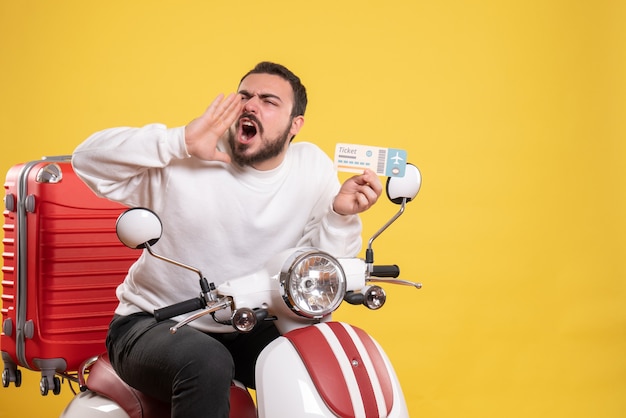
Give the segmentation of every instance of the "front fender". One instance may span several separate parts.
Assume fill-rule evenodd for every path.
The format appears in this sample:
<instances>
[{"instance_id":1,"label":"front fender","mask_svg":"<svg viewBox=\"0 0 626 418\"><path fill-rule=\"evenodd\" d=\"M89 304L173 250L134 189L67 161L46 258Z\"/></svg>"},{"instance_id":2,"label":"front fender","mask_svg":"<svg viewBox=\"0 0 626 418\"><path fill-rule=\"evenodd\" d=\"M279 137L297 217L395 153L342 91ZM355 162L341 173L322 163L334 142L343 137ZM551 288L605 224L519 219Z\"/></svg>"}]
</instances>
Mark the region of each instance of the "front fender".
<instances>
[{"instance_id":1,"label":"front fender","mask_svg":"<svg viewBox=\"0 0 626 418\"><path fill-rule=\"evenodd\" d=\"M362 330L345 323L329 322L292 331L267 346L257 361L257 399L259 407L259 417L277 417L296 416L300 417L347 416L374 418L391 417L409 417L406 403L394 370L388 358L378 343Z\"/></svg>"}]
</instances>

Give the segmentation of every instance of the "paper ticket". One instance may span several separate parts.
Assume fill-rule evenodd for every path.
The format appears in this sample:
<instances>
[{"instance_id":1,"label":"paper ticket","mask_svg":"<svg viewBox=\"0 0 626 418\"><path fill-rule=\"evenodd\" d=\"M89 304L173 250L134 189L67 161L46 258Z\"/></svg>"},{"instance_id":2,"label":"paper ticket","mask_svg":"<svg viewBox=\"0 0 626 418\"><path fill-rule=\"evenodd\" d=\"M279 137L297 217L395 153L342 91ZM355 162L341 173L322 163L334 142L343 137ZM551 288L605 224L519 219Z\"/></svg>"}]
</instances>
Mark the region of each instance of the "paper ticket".
<instances>
[{"instance_id":1,"label":"paper ticket","mask_svg":"<svg viewBox=\"0 0 626 418\"><path fill-rule=\"evenodd\" d=\"M379 176L398 177L403 177L405 173L407 154L405 150L353 144L337 143L335 150L334 164L336 170L348 172L362 173L364 169L368 168L376 172Z\"/></svg>"}]
</instances>

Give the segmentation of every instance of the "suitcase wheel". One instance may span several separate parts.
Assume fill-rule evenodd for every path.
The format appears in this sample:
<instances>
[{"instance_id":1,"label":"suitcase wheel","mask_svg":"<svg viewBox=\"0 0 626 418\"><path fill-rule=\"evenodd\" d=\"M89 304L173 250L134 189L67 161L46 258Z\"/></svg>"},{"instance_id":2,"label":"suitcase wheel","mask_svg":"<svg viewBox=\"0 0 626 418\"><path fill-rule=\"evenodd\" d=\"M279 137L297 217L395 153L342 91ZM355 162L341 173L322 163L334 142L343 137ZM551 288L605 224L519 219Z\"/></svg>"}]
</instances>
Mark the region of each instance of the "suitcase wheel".
<instances>
[{"instance_id":1,"label":"suitcase wheel","mask_svg":"<svg viewBox=\"0 0 626 418\"><path fill-rule=\"evenodd\" d=\"M16 387L20 387L22 382L22 377L21 370L15 369L12 374L9 368L5 368L2 373L2 383L3 387L9 387L10 382L14 382Z\"/></svg>"},{"instance_id":2,"label":"suitcase wheel","mask_svg":"<svg viewBox=\"0 0 626 418\"><path fill-rule=\"evenodd\" d=\"M59 377L55 376L54 377L50 376L42 376L40 383L40 392L42 396L47 396L50 389L52 385L53 394L56 395L60 394L61 388L61 382Z\"/></svg>"}]
</instances>

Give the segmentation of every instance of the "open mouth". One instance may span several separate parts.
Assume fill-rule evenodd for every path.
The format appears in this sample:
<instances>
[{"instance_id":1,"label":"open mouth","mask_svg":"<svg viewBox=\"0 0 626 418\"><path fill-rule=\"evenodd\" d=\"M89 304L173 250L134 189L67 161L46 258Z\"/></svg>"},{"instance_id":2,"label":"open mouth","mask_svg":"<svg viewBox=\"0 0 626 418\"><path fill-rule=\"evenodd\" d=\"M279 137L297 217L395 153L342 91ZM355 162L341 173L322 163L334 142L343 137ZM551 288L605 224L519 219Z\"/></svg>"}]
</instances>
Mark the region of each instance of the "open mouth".
<instances>
[{"instance_id":1,"label":"open mouth","mask_svg":"<svg viewBox=\"0 0 626 418\"><path fill-rule=\"evenodd\" d=\"M252 140L257 134L261 129L260 124L253 115L245 115L240 118L240 141L246 143Z\"/></svg>"},{"instance_id":2,"label":"open mouth","mask_svg":"<svg viewBox=\"0 0 626 418\"><path fill-rule=\"evenodd\" d=\"M243 121L241 124L241 139L244 141L248 141L246 140L250 139L256 135L257 131L257 129L252 122L248 121Z\"/></svg>"}]
</instances>

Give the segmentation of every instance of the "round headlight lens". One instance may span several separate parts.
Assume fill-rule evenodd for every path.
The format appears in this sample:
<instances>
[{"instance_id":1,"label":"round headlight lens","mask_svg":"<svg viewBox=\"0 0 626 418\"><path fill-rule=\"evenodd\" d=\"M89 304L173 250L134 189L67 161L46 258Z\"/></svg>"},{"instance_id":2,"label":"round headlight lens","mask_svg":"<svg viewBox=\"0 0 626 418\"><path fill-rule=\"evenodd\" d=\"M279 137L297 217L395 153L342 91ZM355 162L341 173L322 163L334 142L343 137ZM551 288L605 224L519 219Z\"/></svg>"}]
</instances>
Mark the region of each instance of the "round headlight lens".
<instances>
[{"instance_id":1,"label":"round headlight lens","mask_svg":"<svg viewBox=\"0 0 626 418\"><path fill-rule=\"evenodd\" d=\"M281 273L281 284L283 292L283 298L289 307L299 315L310 318L321 318L333 312L341 303L345 294L346 284L345 274L340 264L334 257L322 252L313 251L297 255L292 262L287 264Z\"/></svg>"}]
</instances>

